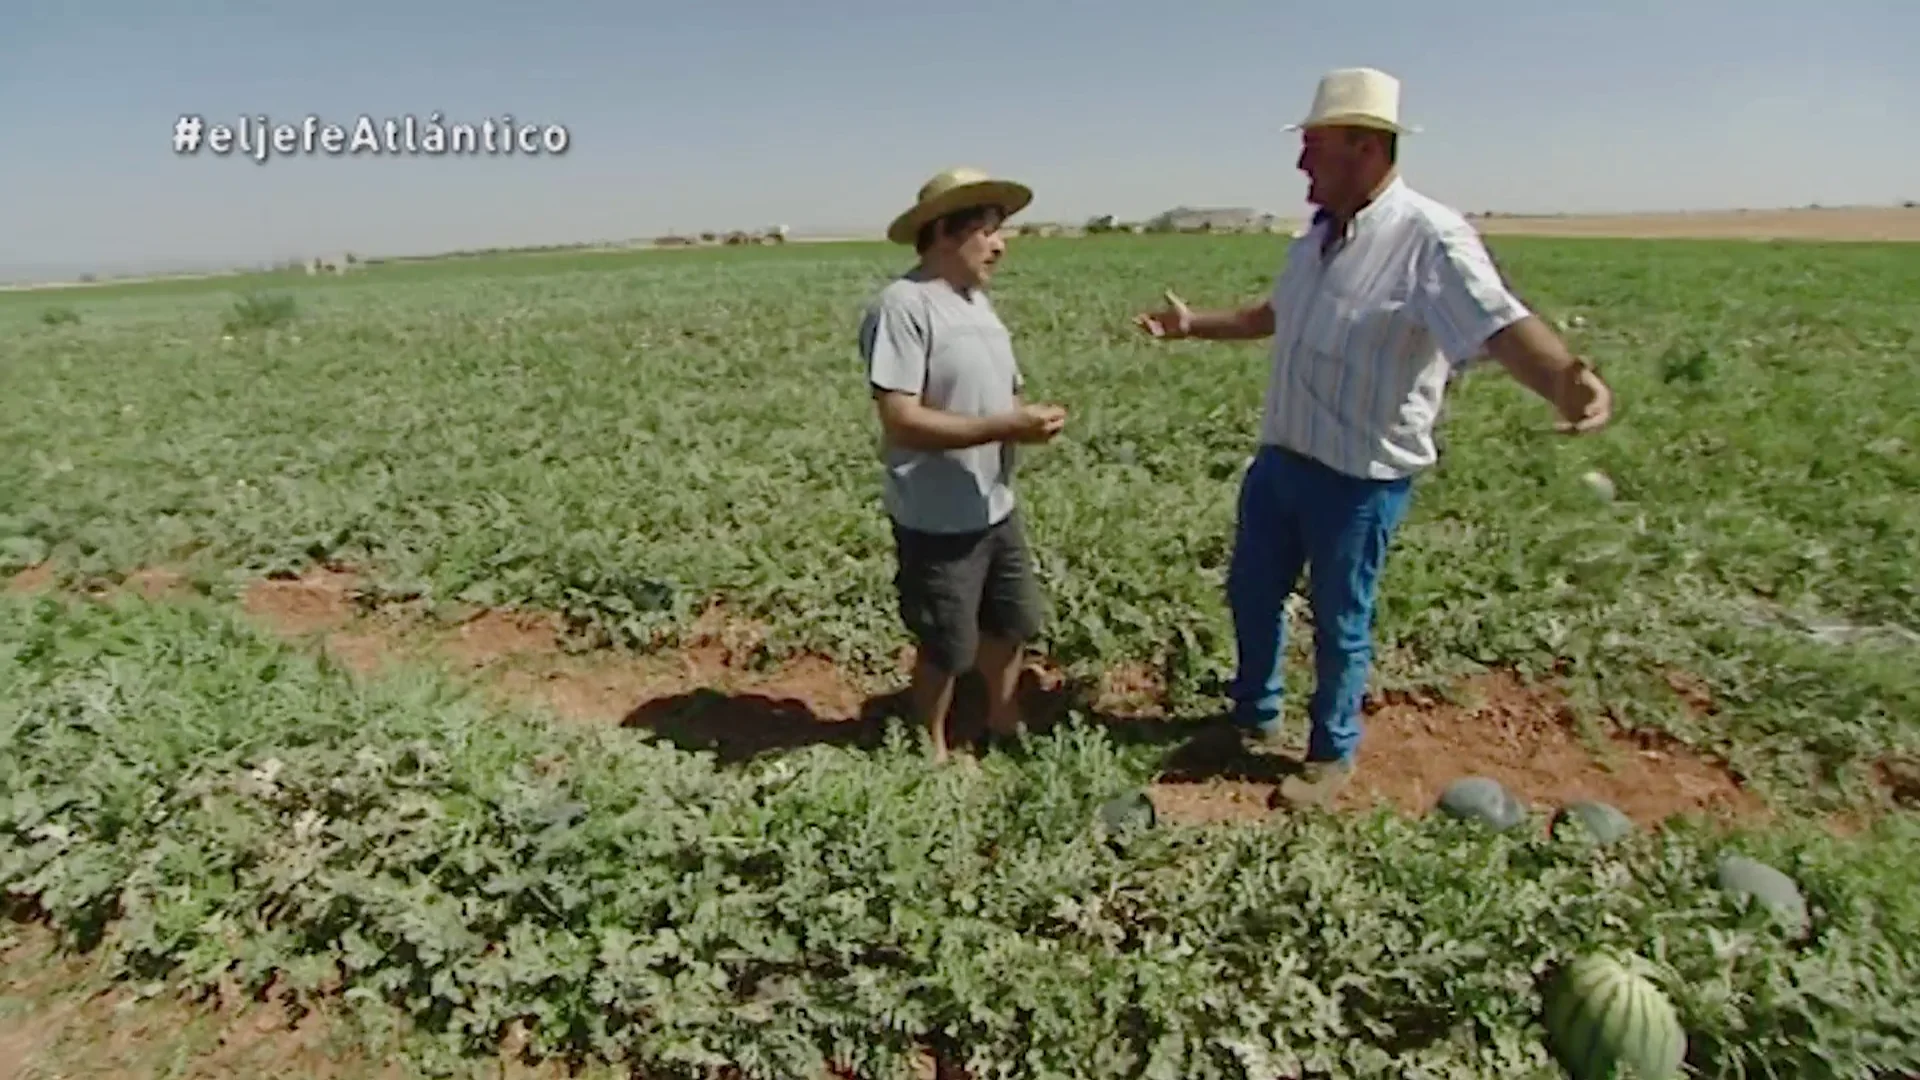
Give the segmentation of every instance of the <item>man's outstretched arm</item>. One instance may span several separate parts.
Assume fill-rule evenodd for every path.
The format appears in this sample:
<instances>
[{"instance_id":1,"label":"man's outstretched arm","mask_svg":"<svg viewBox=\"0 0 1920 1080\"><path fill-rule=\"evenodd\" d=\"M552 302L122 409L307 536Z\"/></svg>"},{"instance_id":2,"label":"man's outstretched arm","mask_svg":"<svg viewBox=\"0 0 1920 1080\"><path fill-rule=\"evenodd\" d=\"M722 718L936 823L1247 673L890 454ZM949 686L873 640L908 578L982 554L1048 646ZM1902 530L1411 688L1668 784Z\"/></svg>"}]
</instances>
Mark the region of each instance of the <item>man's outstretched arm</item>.
<instances>
[{"instance_id":1,"label":"man's outstretched arm","mask_svg":"<svg viewBox=\"0 0 1920 1080\"><path fill-rule=\"evenodd\" d=\"M1561 416L1560 431L1579 434L1599 429L1611 419L1612 391L1587 362L1574 356L1554 331L1510 292L1478 236L1464 226L1441 230L1426 254L1421 286L1416 295L1419 311L1444 352L1455 365L1464 365L1480 354L1494 357L1517 381L1554 406Z\"/></svg>"},{"instance_id":2,"label":"man's outstretched arm","mask_svg":"<svg viewBox=\"0 0 1920 1080\"><path fill-rule=\"evenodd\" d=\"M1562 418L1561 431L1584 434L1604 426L1611 417L1612 392L1589 363L1571 353L1562 340L1538 316L1529 314L1489 337L1484 348L1519 382L1556 407Z\"/></svg>"},{"instance_id":3,"label":"man's outstretched arm","mask_svg":"<svg viewBox=\"0 0 1920 1080\"><path fill-rule=\"evenodd\" d=\"M1176 295L1169 290L1164 294L1169 306L1161 311L1142 314L1135 319L1136 325L1153 337L1167 339L1197 338L1209 340L1251 340L1272 336L1276 325L1271 302L1266 297L1237 309L1193 311Z\"/></svg>"}]
</instances>

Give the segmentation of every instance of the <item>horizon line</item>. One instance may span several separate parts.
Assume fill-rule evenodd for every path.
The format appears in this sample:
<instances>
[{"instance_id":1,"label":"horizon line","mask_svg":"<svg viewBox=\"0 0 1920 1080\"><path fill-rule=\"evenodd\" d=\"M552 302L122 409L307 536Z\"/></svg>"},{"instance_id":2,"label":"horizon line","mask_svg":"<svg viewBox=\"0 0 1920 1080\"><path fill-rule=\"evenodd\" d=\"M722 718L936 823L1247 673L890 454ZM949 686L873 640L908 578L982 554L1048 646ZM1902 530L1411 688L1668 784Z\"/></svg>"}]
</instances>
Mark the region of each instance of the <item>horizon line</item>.
<instances>
[{"instance_id":1,"label":"horizon line","mask_svg":"<svg viewBox=\"0 0 1920 1080\"><path fill-rule=\"evenodd\" d=\"M21 292L175 280L194 280L288 272L293 264L346 254L358 263L377 264L528 254L575 252L579 253L723 247L730 236L763 237L772 234L770 227L724 229L674 230L647 237L391 252L362 256L345 249L335 249L320 257L222 261L220 266L176 264L174 268L54 278L10 278L11 270L0 266L0 291ZM1547 220L1572 219L1658 218L1783 213L1879 212L1920 209L1920 203L1910 199L1878 203L1753 207L1745 206L1648 210L1510 212L1497 210L1458 211L1469 219ZM1139 220L1098 213L1078 222L1048 218L1026 219L1011 227L1081 229L1093 220L1110 217L1121 227L1143 224L1166 213L1247 210L1269 215L1276 223L1300 224L1308 217L1278 214L1250 206L1200 205L1181 204ZM884 224L865 229L818 227L786 230L787 243L885 242ZM689 244L663 243L670 240L695 241Z\"/></svg>"}]
</instances>

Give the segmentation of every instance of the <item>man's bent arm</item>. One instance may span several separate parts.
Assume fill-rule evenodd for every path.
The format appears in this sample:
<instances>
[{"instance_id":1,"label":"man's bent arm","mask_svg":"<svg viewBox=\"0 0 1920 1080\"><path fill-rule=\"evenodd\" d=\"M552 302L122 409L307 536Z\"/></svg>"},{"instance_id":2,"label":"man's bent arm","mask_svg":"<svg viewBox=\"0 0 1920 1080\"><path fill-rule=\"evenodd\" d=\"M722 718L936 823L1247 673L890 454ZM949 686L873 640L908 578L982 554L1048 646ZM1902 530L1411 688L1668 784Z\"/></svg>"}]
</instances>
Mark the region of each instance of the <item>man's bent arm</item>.
<instances>
[{"instance_id":1,"label":"man's bent arm","mask_svg":"<svg viewBox=\"0 0 1920 1080\"><path fill-rule=\"evenodd\" d=\"M1192 311L1188 336L1208 340L1252 340L1270 336L1275 332L1276 323L1273 309L1269 300L1264 299L1242 308L1212 311Z\"/></svg>"},{"instance_id":2,"label":"man's bent arm","mask_svg":"<svg viewBox=\"0 0 1920 1080\"><path fill-rule=\"evenodd\" d=\"M1560 388L1571 371L1582 364L1539 316L1529 314L1492 335L1485 344L1485 351L1499 362L1516 380L1550 403L1558 404Z\"/></svg>"},{"instance_id":3,"label":"man's bent arm","mask_svg":"<svg viewBox=\"0 0 1920 1080\"><path fill-rule=\"evenodd\" d=\"M878 389L874 392L882 427L891 441L907 449L929 451L960 449L1007 440L1019 414L1015 412L987 417L975 417L951 413L924 405L917 394Z\"/></svg>"}]
</instances>

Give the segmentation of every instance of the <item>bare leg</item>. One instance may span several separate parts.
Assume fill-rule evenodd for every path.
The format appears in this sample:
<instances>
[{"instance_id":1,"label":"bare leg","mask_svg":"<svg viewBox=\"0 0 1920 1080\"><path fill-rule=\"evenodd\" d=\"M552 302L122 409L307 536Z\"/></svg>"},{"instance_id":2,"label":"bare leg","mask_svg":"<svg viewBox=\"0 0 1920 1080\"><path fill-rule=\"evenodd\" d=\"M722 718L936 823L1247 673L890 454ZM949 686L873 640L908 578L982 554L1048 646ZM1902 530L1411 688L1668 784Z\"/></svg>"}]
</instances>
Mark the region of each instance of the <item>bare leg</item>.
<instances>
[{"instance_id":1,"label":"bare leg","mask_svg":"<svg viewBox=\"0 0 1920 1080\"><path fill-rule=\"evenodd\" d=\"M930 663L923 653L916 657L909 694L911 703L917 719L926 726L931 740L934 760L942 763L948 759L947 720L954 694L955 676Z\"/></svg>"},{"instance_id":2,"label":"bare leg","mask_svg":"<svg viewBox=\"0 0 1920 1080\"><path fill-rule=\"evenodd\" d=\"M977 667L986 682L987 704L986 722L989 732L1008 737L1017 733L1021 720L1017 695L1021 667L1022 643L987 634L983 635L978 653Z\"/></svg>"}]
</instances>

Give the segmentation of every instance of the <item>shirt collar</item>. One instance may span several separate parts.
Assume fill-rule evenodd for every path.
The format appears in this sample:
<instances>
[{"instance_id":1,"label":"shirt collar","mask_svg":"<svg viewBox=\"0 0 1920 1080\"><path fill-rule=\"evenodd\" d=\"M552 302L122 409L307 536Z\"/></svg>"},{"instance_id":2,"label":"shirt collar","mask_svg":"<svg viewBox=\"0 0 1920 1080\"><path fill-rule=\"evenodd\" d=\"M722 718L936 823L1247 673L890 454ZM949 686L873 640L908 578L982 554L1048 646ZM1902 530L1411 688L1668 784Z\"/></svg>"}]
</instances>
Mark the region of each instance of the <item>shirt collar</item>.
<instances>
[{"instance_id":1,"label":"shirt collar","mask_svg":"<svg viewBox=\"0 0 1920 1080\"><path fill-rule=\"evenodd\" d=\"M954 285L922 264L917 264L904 275L909 279L924 284L932 284L943 288L966 301L973 302L982 294L978 287L962 288Z\"/></svg>"},{"instance_id":2,"label":"shirt collar","mask_svg":"<svg viewBox=\"0 0 1920 1080\"><path fill-rule=\"evenodd\" d=\"M1403 177L1396 173L1373 199L1357 211L1349 226L1350 233L1365 227L1384 212L1388 204L1399 196L1406 189ZM1333 214L1322 207L1314 213L1313 222L1315 226L1330 226Z\"/></svg>"}]
</instances>

